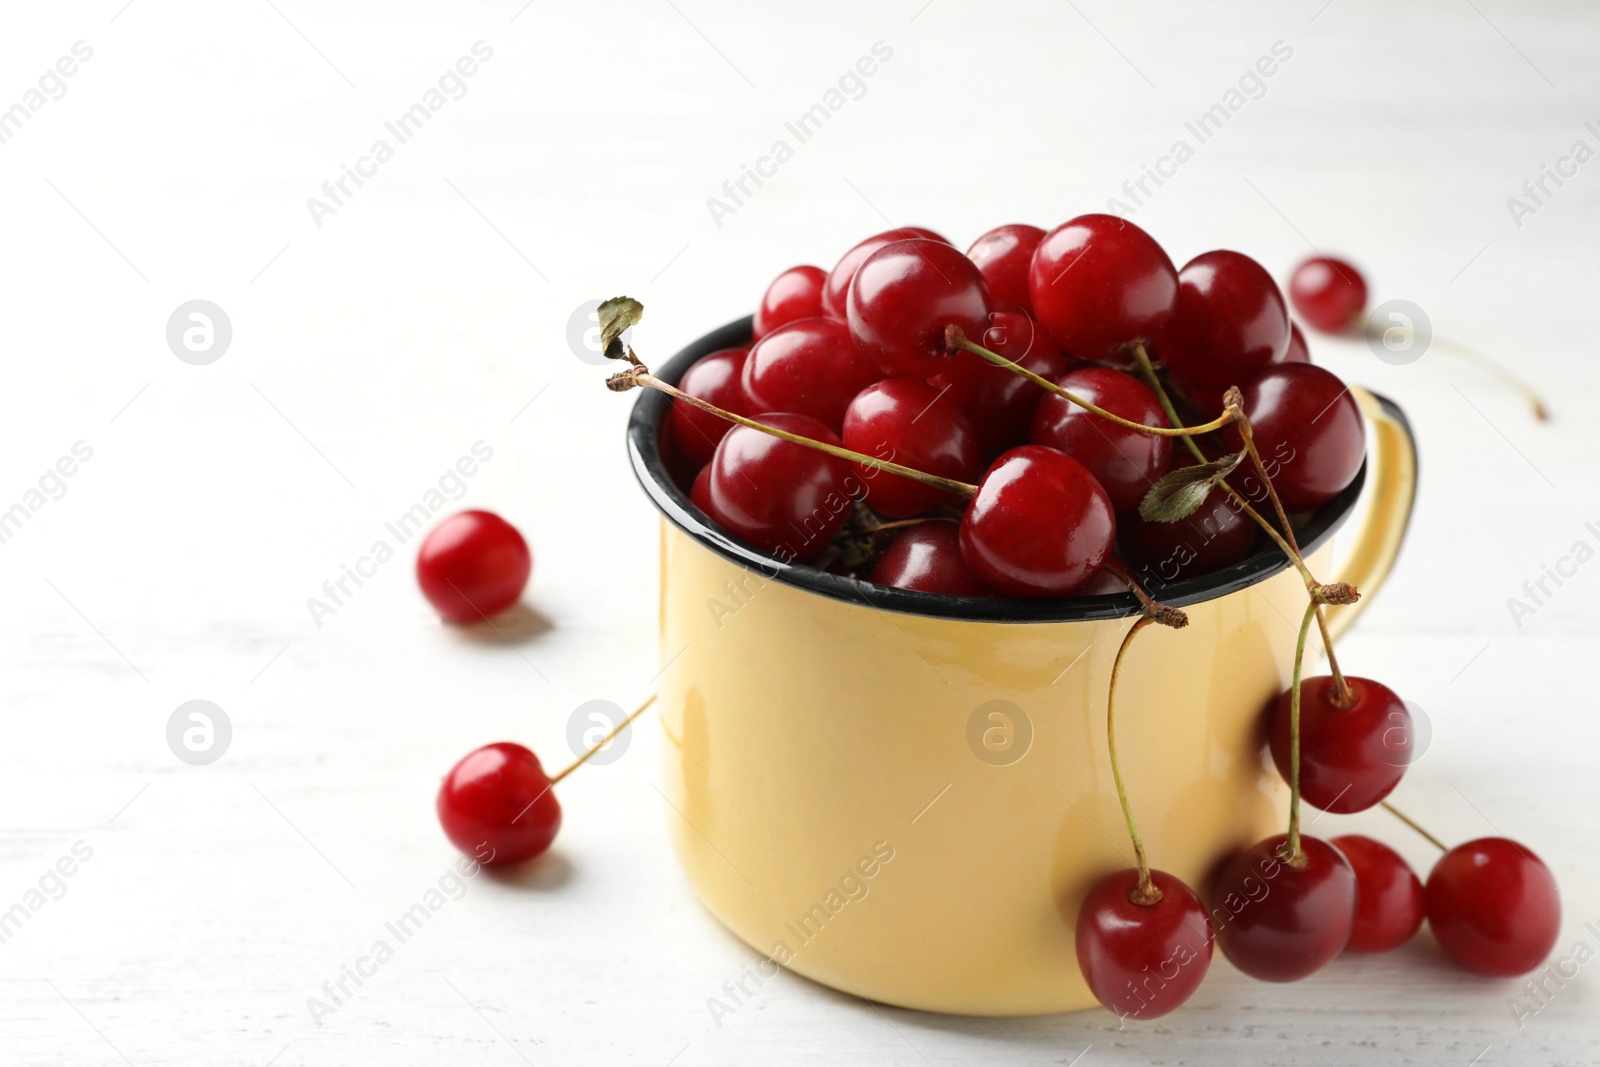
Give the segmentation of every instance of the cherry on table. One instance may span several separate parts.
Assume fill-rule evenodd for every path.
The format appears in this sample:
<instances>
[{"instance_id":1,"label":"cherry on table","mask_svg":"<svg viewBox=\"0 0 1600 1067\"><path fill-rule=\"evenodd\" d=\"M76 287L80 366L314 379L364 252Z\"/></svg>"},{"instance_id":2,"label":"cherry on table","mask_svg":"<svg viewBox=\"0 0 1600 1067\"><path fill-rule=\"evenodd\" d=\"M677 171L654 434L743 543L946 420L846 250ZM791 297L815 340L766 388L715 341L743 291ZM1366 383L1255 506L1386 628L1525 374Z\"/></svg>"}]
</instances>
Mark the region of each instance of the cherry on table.
<instances>
[{"instance_id":1,"label":"cherry on table","mask_svg":"<svg viewBox=\"0 0 1600 1067\"><path fill-rule=\"evenodd\" d=\"M443 779L436 801L437 813L447 838L461 851L486 866L504 866L523 862L548 850L561 825L562 813L548 777L536 755L524 746L506 741L480 747L461 759Z\"/></svg>"},{"instance_id":2,"label":"cherry on table","mask_svg":"<svg viewBox=\"0 0 1600 1067\"><path fill-rule=\"evenodd\" d=\"M894 229L868 237L846 252L828 275L822 297L823 314L839 321L845 321L847 298L853 277L859 268L874 252L888 244L907 239L927 239L949 244L944 237L929 229L914 226Z\"/></svg>"},{"instance_id":3,"label":"cherry on table","mask_svg":"<svg viewBox=\"0 0 1600 1067\"><path fill-rule=\"evenodd\" d=\"M1105 490L1118 513L1137 507L1153 481L1166 472L1172 455L1172 437L1146 434L1111 422L1053 393L1044 393L1033 412L1029 442L1063 451L1087 467ZM1169 423L1155 395L1148 387L1123 372L1104 366L1085 366L1070 371L1056 379L1056 384L1079 397L1132 422L1154 427L1167 427Z\"/></svg>"},{"instance_id":4,"label":"cherry on table","mask_svg":"<svg viewBox=\"0 0 1600 1067\"><path fill-rule=\"evenodd\" d=\"M1363 835L1345 835L1331 839L1331 843L1342 852L1354 870L1357 884L1357 907L1347 951L1362 953L1385 952L1404 944L1417 932L1425 916L1425 897L1422 883L1403 858L1389 846Z\"/></svg>"},{"instance_id":5,"label":"cherry on table","mask_svg":"<svg viewBox=\"0 0 1600 1067\"><path fill-rule=\"evenodd\" d=\"M741 383L749 410L744 415L770 411L800 413L816 419L838 433L848 404L859 391L884 376L875 363L858 350L844 324L831 319L811 318L781 326L755 344L744 364Z\"/></svg>"},{"instance_id":6,"label":"cherry on table","mask_svg":"<svg viewBox=\"0 0 1600 1067\"><path fill-rule=\"evenodd\" d=\"M714 352L699 359L686 370L678 383L679 390L736 414L750 415L741 379L748 352L740 347ZM702 467L709 461L717 445L731 424L725 420L673 397L667 416L669 440L691 469Z\"/></svg>"},{"instance_id":7,"label":"cherry on table","mask_svg":"<svg viewBox=\"0 0 1600 1067\"><path fill-rule=\"evenodd\" d=\"M1104 490L1084 466L1065 454L1043 446L1022 445L1003 454L989 467L961 522L961 550L970 568L991 588L1020 598L1072 595L1099 573L1110 554L1116 537L1116 517Z\"/></svg>"},{"instance_id":8,"label":"cherry on table","mask_svg":"<svg viewBox=\"0 0 1600 1067\"><path fill-rule=\"evenodd\" d=\"M797 320L823 316L822 295L828 274L817 266L803 265L787 269L769 284L753 316L752 333L754 340L759 340L778 327Z\"/></svg>"},{"instance_id":9,"label":"cherry on table","mask_svg":"<svg viewBox=\"0 0 1600 1067\"><path fill-rule=\"evenodd\" d=\"M1284 507L1290 511L1314 509L1331 500L1353 480L1365 457L1365 429L1359 405L1345 384L1330 372L1313 364L1283 363L1266 367L1242 385L1243 411L1250 421L1256 445ZM1231 451L1242 447L1242 438L1232 424L1223 430Z\"/></svg>"},{"instance_id":10,"label":"cherry on table","mask_svg":"<svg viewBox=\"0 0 1600 1067\"><path fill-rule=\"evenodd\" d=\"M1250 257L1229 250L1217 250L1195 257L1178 272L1178 295L1172 315L1151 342L1151 349L1177 378L1213 391L1221 391L1244 380L1258 370L1283 358L1291 339L1290 323L1284 297L1268 271Z\"/></svg>"},{"instance_id":11,"label":"cherry on table","mask_svg":"<svg viewBox=\"0 0 1600 1067\"><path fill-rule=\"evenodd\" d=\"M977 437L965 413L946 393L923 379L889 378L866 387L852 400L844 416L842 438L845 447L860 454L892 461L930 475L972 483L983 469ZM856 474L866 489L866 501L874 511L891 518L908 517L940 504L960 502L952 494L909 478L855 464Z\"/></svg>"},{"instance_id":12,"label":"cherry on table","mask_svg":"<svg viewBox=\"0 0 1600 1067\"><path fill-rule=\"evenodd\" d=\"M1167 321L1176 305L1178 281L1171 261L1156 241L1133 223L1105 214L1088 214L1068 221L1046 235L1038 244L1031 263L1029 281L1030 305L1035 317L1069 356L1092 361L1128 363L1125 346L1151 339Z\"/></svg>"},{"instance_id":13,"label":"cherry on table","mask_svg":"<svg viewBox=\"0 0 1600 1067\"><path fill-rule=\"evenodd\" d=\"M1450 955L1467 967L1491 976L1517 976L1537 968L1552 952L1560 932L1561 910L1559 894L1549 868L1532 852L1513 840L1490 836L1460 844L1441 857L1430 874L1425 887L1428 923L1438 940Z\"/></svg>"},{"instance_id":14,"label":"cherry on table","mask_svg":"<svg viewBox=\"0 0 1600 1067\"><path fill-rule=\"evenodd\" d=\"M1337 333L1359 326L1363 320L1367 298L1366 282L1357 268L1342 259L1318 256L1306 260L1296 267L1290 279L1289 297L1297 313L1313 328L1326 333Z\"/></svg>"},{"instance_id":15,"label":"cherry on table","mask_svg":"<svg viewBox=\"0 0 1600 1067\"><path fill-rule=\"evenodd\" d=\"M1243 850L1224 867L1216 882L1211 913L1220 947L1231 962L1246 974L1265 981L1286 982L1304 978L1327 964L1345 948L1353 929L1357 894L1356 876L1348 860L1332 844L1310 836L1300 837L1304 866L1292 866L1279 856L1287 835L1275 835Z\"/></svg>"},{"instance_id":16,"label":"cherry on table","mask_svg":"<svg viewBox=\"0 0 1600 1067\"><path fill-rule=\"evenodd\" d=\"M1370 679L1345 676L1355 700L1348 708L1337 705L1335 680L1329 675L1303 678L1300 691L1300 787L1303 800L1314 807L1341 815L1363 811L1385 799L1400 781L1412 757L1414 745L1411 714L1404 703L1389 687ZM1269 745L1275 765L1286 781L1290 777L1292 688L1279 695L1269 707L1267 721Z\"/></svg>"},{"instance_id":17,"label":"cherry on table","mask_svg":"<svg viewBox=\"0 0 1600 1067\"><path fill-rule=\"evenodd\" d=\"M987 231L973 242L966 254L976 264L988 283L995 304L1009 304L1025 310L1030 306L1029 271L1034 251L1046 233L1038 227L1025 224L1006 224Z\"/></svg>"},{"instance_id":18,"label":"cherry on table","mask_svg":"<svg viewBox=\"0 0 1600 1067\"><path fill-rule=\"evenodd\" d=\"M806 446L786 441L744 426L734 426L723 439L710 462L705 510L714 521L766 550L790 560L806 559L825 549L840 531L850 512L853 497L861 488L849 462ZM840 439L817 419L797 413L761 413L760 421L774 428L837 446Z\"/></svg>"},{"instance_id":19,"label":"cherry on table","mask_svg":"<svg viewBox=\"0 0 1600 1067\"><path fill-rule=\"evenodd\" d=\"M485 510L467 510L451 516L434 527L421 544L416 561L416 577L424 595L439 614L452 622L469 623L495 616L517 602L531 573L531 553L522 535L502 517Z\"/></svg>"},{"instance_id":20,"label":"cherry on table","mask_svg":"<svg viewBox=\"0 0 1600 1067\"><path fill-rule=\"evenodd\" d=\"M956 326L971 339L984 334L992 308L987 283L974 263L958 250L941 241L918 239L890 243L873 252L856 272L849 291L847 313L850 333L861 350L889 376L928 378L948 368L952 355L946 344L946 328Z\"/></svg>"},{"instance_id":21,"label":"cherry on table","mask_svg":"<svg viewBox=\"0 0 1600 1067\"><path fill-rule=\"evenodd\" d=\"M972 572L961 553L958 524L939 520L929 520L909 527L899 534L878 559L868 577L874 583L897 588L950 595L987 597L997 595Z\"/></svg>"},{"instance_id":22,"label":"cherry on table","mask_svg":"<svg viewBox=\"0 0 1600 1067\"><path fill-rule=\"evenodd\" d=\"M1163 1016L1185 1002L1201 984L1214 954L1211 922L1198 896L1181 880L1163 871L1150 869L1150 878L1162 897L1153 904L1136 903L1130 895L1140 883L1139 870L1130 868L1105 877L1093 887L1081 907L1076 924L1076 955L1086 981L1100 1003L1121 1017L1142 1021Z\"/></svg>"},{"instance_id":23,"label":"cherry on table","mask_svg":"<svg viewBox=\"0 0 1600 1067\"><path fill-rule=\"evenodd\" d=\"M1047 394L1034 383L967 350L953 353L944 370L928 380L968 412L985 457L991 457L1028 440L1033 409ZM1067 371L1068 361L1055 344L1025 311L992 311L988 327L978 341L985 347L1039 376L1053 380Z\"/></svg>"}]
</instances>

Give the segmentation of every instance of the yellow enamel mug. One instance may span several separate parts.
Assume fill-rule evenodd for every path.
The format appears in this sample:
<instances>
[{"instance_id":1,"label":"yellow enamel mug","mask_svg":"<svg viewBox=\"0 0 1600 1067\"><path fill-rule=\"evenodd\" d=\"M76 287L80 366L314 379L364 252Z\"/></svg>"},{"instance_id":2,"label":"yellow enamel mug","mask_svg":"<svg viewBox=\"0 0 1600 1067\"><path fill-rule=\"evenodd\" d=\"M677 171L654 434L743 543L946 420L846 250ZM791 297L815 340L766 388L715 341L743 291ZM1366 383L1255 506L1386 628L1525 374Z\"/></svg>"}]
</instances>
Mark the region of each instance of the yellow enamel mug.
<instances>
[{"instance_id":1,"label":"yellow enamel mug","mask_svg":"<svg viewBox=\"0 0 1600 1067\"><path fill-rule=\"evenodd\" d=\"M675 851L697 894L716 917L764 958L840 991L909 1008L960 1014L1011 1015L1077 1010L1094 1004L1075 961L1074 924L1080 901L1096 880L1133 862L1106 755L1105 704L1111 661L1137 607L1130 595L1038 601L950 598L879 587L769 558L707 522L667 474L657 447L667 398L649 391L637 401L629 428L630 459L661 514L660 716L666 736L663 790ZM1185 608L1192 622L1182 632L1152 627L1130 648L1118 692L1118 744L1129 793L1152 863L1200 889L1218 860L1284 825L1287 793L1261 755L1260 711L1287 684L1305 590L1274 549L1212 575L1163 587L1162 600ZM1415 490L1415 450L1403 415L1388 401L1359 393L1375 447L1353 486L1307 521L1300 538L1315 574L1354 582L1369 599L1394 562ZM748 318L702 337L657 372L669 382L707 352L749 342ZM1344 574L1329 575L1331 539L1365 487L1372 501ZM1336 632L1351 622L1358 605L1329 620Z\"/></svg>"}]
</instances>

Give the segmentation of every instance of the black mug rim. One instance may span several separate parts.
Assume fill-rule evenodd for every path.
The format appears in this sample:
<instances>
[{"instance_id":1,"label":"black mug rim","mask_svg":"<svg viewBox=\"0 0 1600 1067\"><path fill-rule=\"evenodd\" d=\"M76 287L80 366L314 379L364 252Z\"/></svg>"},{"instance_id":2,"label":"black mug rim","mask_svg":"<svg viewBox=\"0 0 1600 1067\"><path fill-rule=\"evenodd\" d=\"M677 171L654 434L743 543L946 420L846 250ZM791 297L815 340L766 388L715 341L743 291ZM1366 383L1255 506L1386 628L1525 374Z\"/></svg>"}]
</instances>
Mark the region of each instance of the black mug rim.
<instances>
[{"instance_id":1,"label":"black mug rim","mask_svg":"<svg viewBox=\"0 0 1600 1067\"><path fill-rule=\"evenodd\" d=\"M951 596L889 587L778 559L715 524L698 510L672 479L660 450L660 429L671 399L657 390L643 389L631 412L626 437L631 467L648 497L666 519L701 546L759 576L832 599L900 614L998 623L1059 623L1118 619L1140 614L1140 604L1131 593L1035 599ZM1162 603L1180 608L1215 599L1252 587L1288 569L1292 565L1270 541L1243 561L1199 577L1165 584L1155 594ZM1366 459L1349 486L1312 515L1296 532L1302 552L1308 555L1327 542L1351 515L1368 475ZM691 342L653 373L664 381L675 385L692 362L721 349L748 345L753 321L748 315L716 329ZM1404 415L1387 397L1375 396L1387 413L1404 423Z\"/></svg>"}]
</instances>

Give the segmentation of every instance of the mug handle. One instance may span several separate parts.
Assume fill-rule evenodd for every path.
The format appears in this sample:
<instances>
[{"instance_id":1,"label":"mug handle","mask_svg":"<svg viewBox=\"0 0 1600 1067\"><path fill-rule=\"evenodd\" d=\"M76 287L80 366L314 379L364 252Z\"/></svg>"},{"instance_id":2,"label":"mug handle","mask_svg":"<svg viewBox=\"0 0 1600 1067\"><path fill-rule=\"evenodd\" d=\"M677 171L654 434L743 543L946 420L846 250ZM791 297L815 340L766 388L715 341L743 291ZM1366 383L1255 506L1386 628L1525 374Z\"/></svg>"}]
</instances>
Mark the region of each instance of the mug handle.
<instances>
[{"instance_id":1,"label":"mug handle","mask_svg":"<svg viewBox=\"0 0 1600 1067\"><path fill-rule=\"evenodd\" d=\"M1354 605L1329 607L1327 618L1330 634L1335 641L1353 624L1387 578L1397 556L1411 519L1416 492L1418 464L1415 439L1409 420L1399 406L1387 398L1352 385L1351 390L1370 427L1375 441L1369 469L1369 509L1352 551L1337 579L1354 585L1362 595Z\"/></svg>"}]
</instances>

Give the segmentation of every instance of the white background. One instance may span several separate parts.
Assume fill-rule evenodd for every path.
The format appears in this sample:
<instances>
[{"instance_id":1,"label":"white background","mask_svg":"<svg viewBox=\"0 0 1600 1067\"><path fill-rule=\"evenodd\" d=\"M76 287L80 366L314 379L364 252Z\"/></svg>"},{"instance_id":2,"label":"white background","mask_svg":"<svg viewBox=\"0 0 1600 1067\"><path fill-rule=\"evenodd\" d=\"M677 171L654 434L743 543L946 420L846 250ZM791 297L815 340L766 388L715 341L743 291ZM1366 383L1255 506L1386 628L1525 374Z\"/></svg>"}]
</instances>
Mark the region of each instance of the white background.
<instances>
[{"instance_id":1,"label":"white background","mask_svg":"<svg viewBox=\"0 0 1600 1067\"><path fill-rule=\"evenodd\" d=\"M963 245L989 226L1098 211L1280 39L1294 56L1135 216L1181 261L1218 245L1254 254L1280 277L1315 247L1354 257L1381 299L1414 300L1444 333L1497 354L1551 395L1556 421L1536 426L1517 398L1441 353L1392 368L1359 343L1311 339L1317 361L1402 401L1422 438L1423 494L1399 571L1348 642L1347 666L1388 683L1428 712L1435 738L1395 798L1445 839L1513 835L1547 858L1564 890L1563 955L1600 920L1594 669L1600 563L1590 563L1518 627L1506 602L1581 539L1600 547L1595 323L1600 162L1591 162L1518 228L1505 203L1598 120L1597 9L1576 2L1313 0L1223 6L894 1L761 5L701 0L625 4L100 0L10 6L0 38L0 108L12 104L79 39L95 54L0 151L1 510L81 439L94 455L0 552L5 729L0 747L0 910L16 902L79 839L94 855L0 952L0 1061L23 1064L920 1063L1592 1063L1600 1058L1600 963L1590 963L1519 1033L1507 1004L1518 986L1463 975L1426 935L1390 957L1344 960L1297 986L1255 986L1222 961L1184 1012L1123 1033L1102 1013L1014 1020L949 1019L879 1008L783 975L718 1028L705 1003L755 958L699 908L669 855L652 717L623 758L561 785L567 823L552 855L519 876L478 878L319 1028L305 1007L454 861L432 812L439 775L475 745L512 738L563 764L569 713L586 699L636 703L654 677L655 524L622 455L627 406L569 344L568 319L582 303L626 291L649 308L635 341L648 360L753 307L768 278L796 261L829 265L852 242L891 223L931 225ZM489 506L521 526L537 556L522 627L507 637L441 627L414 589L410 544L319 628L305 606L479 439L495 450L456 506ZM466 88L319 229L305 205L479 39L495 50ZM705 203L880 40L894 50L866 87L720 228ZM216 701L233 721L232 747L209 768L179 763L164 741L168 715L195 697ZM168 314L195 297L224 307L235 338L214 365L186 366L165 345ZM1431 849L1385 815L1320 821L1316 833L1363 829L1393 842L1425 870Z\"/></svg>"}]
</instances>

